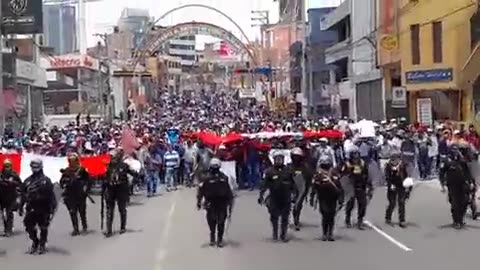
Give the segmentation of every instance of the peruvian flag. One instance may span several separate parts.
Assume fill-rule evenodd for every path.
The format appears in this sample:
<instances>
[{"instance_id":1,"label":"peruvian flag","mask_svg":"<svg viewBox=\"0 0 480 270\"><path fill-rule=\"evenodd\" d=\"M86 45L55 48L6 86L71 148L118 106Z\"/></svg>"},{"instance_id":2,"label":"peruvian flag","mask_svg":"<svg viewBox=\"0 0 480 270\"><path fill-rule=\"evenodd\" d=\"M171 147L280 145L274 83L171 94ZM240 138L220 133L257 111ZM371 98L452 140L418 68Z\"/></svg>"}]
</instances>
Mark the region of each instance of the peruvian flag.
<instances>
[{"instance_id":1,"label":"peruvian flag","mask_svg":"<svg viewBox=\"0 0 480 270\"><path fill-rule=\"evenodd\" d=\"M233 53L233 51L228 44L224 41L220 41L219 49L216 51L218 52L220 56L231 56Z\"/></svg>"}]
</instances>

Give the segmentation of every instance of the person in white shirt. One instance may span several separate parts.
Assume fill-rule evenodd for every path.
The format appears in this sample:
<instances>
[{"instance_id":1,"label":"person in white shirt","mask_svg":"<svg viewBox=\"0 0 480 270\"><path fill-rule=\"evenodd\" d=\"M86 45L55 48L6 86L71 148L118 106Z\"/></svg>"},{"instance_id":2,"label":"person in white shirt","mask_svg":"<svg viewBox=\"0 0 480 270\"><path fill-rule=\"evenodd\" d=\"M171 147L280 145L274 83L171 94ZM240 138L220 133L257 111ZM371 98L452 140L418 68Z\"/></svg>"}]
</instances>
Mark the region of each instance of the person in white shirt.
<instances>
[{"instance_id":1,"label":"person in white shirt","mask_svg":"<svg viewBox=\"0 0 480 270\"><path fill-rule=\"evenodd\" d=\"M431 175L432 173L436 173L437 168L436 167L437 162L436 161L438 154L439 156L438 145L438 140L432 129L428 128L427 133L430 139L431 143L428 147L428 155L429 159L428 174Z\"/></svg>"}]
</instances>

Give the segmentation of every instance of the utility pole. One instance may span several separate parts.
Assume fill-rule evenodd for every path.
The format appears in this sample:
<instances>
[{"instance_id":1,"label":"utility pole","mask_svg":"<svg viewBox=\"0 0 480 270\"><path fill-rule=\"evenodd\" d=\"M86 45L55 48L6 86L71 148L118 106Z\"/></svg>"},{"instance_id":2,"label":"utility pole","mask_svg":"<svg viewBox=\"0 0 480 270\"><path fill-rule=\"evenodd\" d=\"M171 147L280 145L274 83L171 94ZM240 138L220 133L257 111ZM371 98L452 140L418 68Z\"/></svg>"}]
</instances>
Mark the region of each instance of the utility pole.
<instances>
[{"instance_id":1,"label":"utility pole","mask_svg":"<svg viewBox=\"0 0 480 270\"><path fill-rule=\"evenodd\" d=\"M302 116L306 118L309 114L309 106L310 100L305 100L307 96L307 81L306 74L307 76L306 67L306 63L305 59L306 53L306 43L307 39L306 26L305 4L305 0L301 0L301 6L300 4L301 14L301 18L302 40L302 47L301 54L302 52L301 60L302 78L301 82L302 104Z\"/></svg>"},{"instance_id":2,"label":"utility pole","mask_svg":"<svg viewBox=\"0 0 480 270\"><path fill-rule=\"evenodd\" d=\"M2 4L0 4L0 138L4 135L5 127L5 113L6 113L3 82L3 25Z\"/></svg>"},{"instance_id":3,"label":"utility pole","mask_svg":"<svg viewBox=\"0 0 480 270\"><path fill-rule=\"evenodd\" d=\"M270 26L270 11L266 10L252 10L251 13L256 16L251 18L252 22L258 22L251 25L253 27L260 27L261 41L262 57L262 61L266 62L265 61L265 57L264 50L265 46L268 54L266 63L271 70L272 66L270 56L271 42L268 36L265 38L265 32L267 32L265 28ZM269 77L270 88L264 94L268 105L270 100L269 95L270 91L273 85L273 70Z\"/></svg>"},{"instance_id":4,"label":"utility pole","mask_svg":"<svg viewBox=\"0 0 480 270\"><path fill-rule=\"evenodd\" d=\"M93 36L98 37L103 41L106 53L105 56L101 54L101 51L98 52L98 56L100 61L99 70L99 78L98 76L99 86L101 111L103 119L107 122L111 120L109 107L110 109L110 72L108 44L108 33L100 34L98 33ZM106 68L106 72L107 74L105 78L103 76L103 68Z\"/></svg>"}]
</instances>

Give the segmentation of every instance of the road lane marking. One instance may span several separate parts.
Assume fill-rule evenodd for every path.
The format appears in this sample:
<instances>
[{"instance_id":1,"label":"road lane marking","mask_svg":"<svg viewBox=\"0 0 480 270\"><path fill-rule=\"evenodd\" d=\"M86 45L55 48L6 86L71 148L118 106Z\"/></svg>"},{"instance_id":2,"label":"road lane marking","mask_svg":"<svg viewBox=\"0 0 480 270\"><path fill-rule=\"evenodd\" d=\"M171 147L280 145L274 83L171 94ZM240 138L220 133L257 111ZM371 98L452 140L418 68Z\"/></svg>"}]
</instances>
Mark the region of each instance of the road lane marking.
<instances>
[{"instance_id":1,"label":"road lane marking","mask_svg":"<svg viewBox=\"0 0 480 270\"><path fill-rule=\"evenodd\" d=\"M412 250L412 249L408 247L388 234L373 224L369 221L364 221L364 225L365 224L392 243L394 244L401 249L407 252L413 251Z\"/></svg>"},{"instance_id":2,"label":"road lane marking","mask_svg":"<svg viewBox=\"0 0 480 270\"><path fill-rule=\"evenodd\" d=\"M160 246L155 256L155 270L163 270L163 262L167 255L167 250L166 246L168 243L168 241L172 224L173 216L175 212L178 192L175 192L171 201L172 201L170 207L170 208L167 214L165 224L163 229L162 232L159 243L160 243Z\"/></svg>"}]
</instances>

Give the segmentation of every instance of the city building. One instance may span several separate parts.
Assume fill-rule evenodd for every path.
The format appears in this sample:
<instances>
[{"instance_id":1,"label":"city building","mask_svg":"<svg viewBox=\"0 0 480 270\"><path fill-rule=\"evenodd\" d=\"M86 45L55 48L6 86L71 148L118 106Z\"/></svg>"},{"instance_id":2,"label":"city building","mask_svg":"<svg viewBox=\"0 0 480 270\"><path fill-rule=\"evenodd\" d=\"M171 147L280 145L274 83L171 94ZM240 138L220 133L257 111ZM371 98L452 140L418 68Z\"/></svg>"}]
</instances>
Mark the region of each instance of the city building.
<instances>
[{"instance_id":1,"label":"city building","mask_svg":"<svg viewBox=\"0 0 480 270\"><path fill-rule=\"evenodd\" d=\"M402 83L402 76L400 48L398 41L400 31L399 19L401 15L401 2L393 0L379 1L377 27L378 31L377 38L377 57L378 64L383 73L384 86L385 108L386 118L390 119L394 118L405 117L409 121L409 116L408 107L410 106L408 97L409 95Z\"/></svg>"},{"instance_id":2,"label":"city building","mask_svg":"<svg viewBox=\"0 0 480 270\"><path fill-rule=\"evenodd\" d=\"M128 8L124 8L119 19L118 20L117 24L120 31L133 33L142 32L149 29L148 27L151 20L148 10L144 9Z\"/></svg>"},{"instance_id":3,"label":"city building","mask_svg":"<svg viewBox=\"0 0 480 270\"><path fill-rule=\"evenodd\" d=\"M197 55L195 47L196 47L196 36L192 35L193 36L185 36L170 40L168 44L168 55L175 57L179 57L182 59L181 63L183 72L190 72L196 64Z\"/></svg>"},{"instance_id":4,"label":"city building","mask_svg":"<svg viewBox=\"0 0 480 270\"><path fill-rule=\"evenodd\" d=\"M335 89L330 86L331 72L334 72L334 67L326 64L325 59L325 48L330 47L336 40L336 33L333 31L324 31L320 28L322 18L335 8L317 8L308 10L308 23L309 29L307 37L307 44L306 71L307 79L306 92L301 94L301 89L302 69L301 65L302 49L302 42L297 42L292 45L290 49L291 53L294 57L293 63L290 69L291 83L291 87L297 94L297 107L300 111L302 106L308 110L308 115L319 116L334 113L331 101L333 93L330 91Z\"/></svg>"},{"instance_id":5,"label":"city building","mask_svg":"<svg viewBox=\"0 0 480 270\"><path fill-rule=\"evenodd\" d=\"M16 39L8 41L8 44L3 44L2 58L3 62L3 88L4 102L0 107L0 113L4 115L5 122L5 126L14 131L18 131L30 128L33 124L37 123L41 124L43 120L42 107L40 103L34 101L41 100L43 89L47 88L46 75L45 69L41 68L37 63L38 47L33 44L39 40L25 39ZM15 49L7 45L15 44Z\"/></svg>"},{"instance_id":6,"label":"city building","mask_svg":"<svg viewBox=\"0 0 480 270\"><path fill-rule=\"evenodd\" d=\"M338 89L338 102L340 109L340 114L353 119L357 119L357 112L355 86L352 80L353 73L352 62L352 26L351 22L352 16L351 0L347 0L321 19L321 29L325 31L332 31L336 33L336 40L335 44L325 49L325 62L330 65L333 65L335 69L334 75L332 81Z\"/></svg>"},{"instance_id":7,"label":"city building","mask_svg":"<svg viewBox=\"0 0 480 270\"><path fill-rule=\"evenodd\" d=\"M463 69L467 63L472 51L471 26L470 21L476 10L476 4L468 0L444 1L440 4L428 1L416 1L411 3L409 9L400 16L399 26L402 30L398 33L400 47L402 82L409 94L409 108L411 120L427 124L431 124L437 120L449 119L453 121L465 121L472 118L472 87L467 85Z\"/></svg>"},{"instance_id":8,"label":"city building","mask_svg":"<svg viewBox=\"0 0 480 270\"><path fill-rule=\"evenodd\" d=\"M47 70L47 77L48 89L43 91L43 103L46 125L61 124L75 119L76 115L80 113L85 115L90 114L92 119L104 117L107 113L105 109L104 95L108 88L106 77L108 76L108 70L102 62L97 59L87 55L75 54L43 57L40 62L41 66Z\"/></svg>"},{"instance_id":9,"label":"city building","mask_svg":"<svg viewBox=\"0 0 480 270\"><path fill-rule=\"evenodd\" d=\"M58 55L72 53L78 50L77 45L77 29L76 6L69 2L58 0L60 1L52 1L47 5L43 5L44 27L44 45L53 48L54 53Z\"/></svg>"},{"instance_id":10,"label":"city building","mask_svg":"<svg viewBox=\"0 0 480 270\"><path fill-rule=\"evenodd\" d=\"M338 7L322 19L321 24L324 29L337 32L337 43L326 49L326 63L336 66L335 79L338 90L338 103L342 115L355 119L384 120L386 116L385 109L384 81L378 62L376 39L377 19L377 0L372 0L359 1L345 0Z\"/></svg>"}]
</instances>

